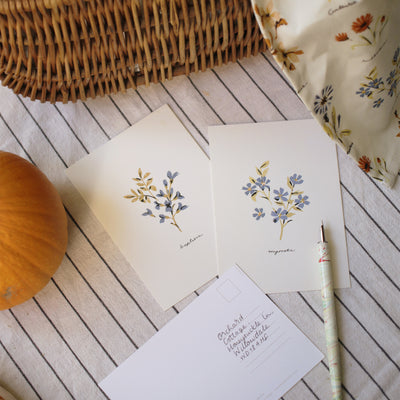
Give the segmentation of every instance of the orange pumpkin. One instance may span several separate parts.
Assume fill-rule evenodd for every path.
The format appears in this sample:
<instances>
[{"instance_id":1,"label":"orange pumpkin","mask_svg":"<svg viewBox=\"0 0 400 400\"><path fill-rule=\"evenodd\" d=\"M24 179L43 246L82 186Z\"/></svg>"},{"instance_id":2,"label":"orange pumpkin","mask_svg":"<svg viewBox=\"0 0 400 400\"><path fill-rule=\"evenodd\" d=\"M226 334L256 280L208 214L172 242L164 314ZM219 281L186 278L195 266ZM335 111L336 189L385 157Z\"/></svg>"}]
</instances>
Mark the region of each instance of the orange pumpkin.
<instances>
[{"instance_id":1,"label":"orange pumpkin","mask_svg":"<svg viewBox=\"0 0 400 400\"><path fill-rule=\"evenodd\" d=\"M31 298L47 284L61 263L66 250L68 237L66 213L58 193L53 185L41 171L23 158L7 152L0 151L0 310L10 308Z\"/></svg>"}]
</instances>

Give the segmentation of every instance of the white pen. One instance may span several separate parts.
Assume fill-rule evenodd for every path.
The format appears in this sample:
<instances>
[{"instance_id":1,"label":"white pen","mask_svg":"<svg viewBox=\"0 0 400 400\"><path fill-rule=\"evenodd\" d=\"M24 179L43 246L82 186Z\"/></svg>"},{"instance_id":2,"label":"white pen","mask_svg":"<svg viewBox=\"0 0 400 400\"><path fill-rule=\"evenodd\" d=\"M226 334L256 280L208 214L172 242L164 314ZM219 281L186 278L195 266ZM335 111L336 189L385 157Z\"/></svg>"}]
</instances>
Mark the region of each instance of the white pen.
<instances>
[{"instance_id":1,"label":"white pen","mask_svg":"<svg viewBox=\"0 0 400 400\"><path fill-rule=\"evenodd\" d=\"M322 285L321 292L323 308L323 312L328 359L333 400L342 400L340 359L338 339L334 297L333 282L330 257L328 248L328 244L325 238L325 234L323 222L321 220L321 240L318 244L319 252L319 261Z\"/></svg>"}]
</instances>

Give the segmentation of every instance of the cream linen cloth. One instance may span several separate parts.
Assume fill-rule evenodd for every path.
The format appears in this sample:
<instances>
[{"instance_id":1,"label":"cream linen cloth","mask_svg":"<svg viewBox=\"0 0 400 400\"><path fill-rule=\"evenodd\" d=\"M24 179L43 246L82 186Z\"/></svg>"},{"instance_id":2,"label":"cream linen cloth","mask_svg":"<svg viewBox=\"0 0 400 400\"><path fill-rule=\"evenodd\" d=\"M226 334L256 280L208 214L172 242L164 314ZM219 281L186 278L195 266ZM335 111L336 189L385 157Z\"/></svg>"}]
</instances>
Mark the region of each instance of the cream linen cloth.
<instances>
[{"instance_id":1,"label":"cream linen cloth","mask_svg":"<svg viewBox=\"0 0 400 400\"><path fill-rule=\"evenodd\" d=\"M392 0L362 0L358 1L312 0L295 1L289 0L252 0L254 11L261 30L274 57L292 83L301 98L328 135L334 140L357 162L359 167L374 178L392 186L400 169L400 112L398 83L400 78L400 2Z\"/></svg>"}]
</instances>

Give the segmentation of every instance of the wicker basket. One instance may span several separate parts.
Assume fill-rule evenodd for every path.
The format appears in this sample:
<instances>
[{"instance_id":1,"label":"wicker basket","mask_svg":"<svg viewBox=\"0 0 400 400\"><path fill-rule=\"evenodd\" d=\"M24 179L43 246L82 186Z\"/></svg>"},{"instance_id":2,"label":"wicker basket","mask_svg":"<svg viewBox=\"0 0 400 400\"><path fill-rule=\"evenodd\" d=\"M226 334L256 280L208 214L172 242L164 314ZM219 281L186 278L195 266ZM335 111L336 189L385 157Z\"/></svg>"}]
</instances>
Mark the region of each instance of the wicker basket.
<instances>
[{"instance_id":1,"label":"wicker basket","mask_svg":"<svg viewBox=\"0 0 400 400\"><path fill-rule=\"evenodd\" d=\"M201 71L266 50L266 46L252 12L250 0L0 0L0 81L15 92L39 101L62 102L84 100L88 97L102 96L153 82L163 81L178 75Z\"/></svg>"}]
</instances>

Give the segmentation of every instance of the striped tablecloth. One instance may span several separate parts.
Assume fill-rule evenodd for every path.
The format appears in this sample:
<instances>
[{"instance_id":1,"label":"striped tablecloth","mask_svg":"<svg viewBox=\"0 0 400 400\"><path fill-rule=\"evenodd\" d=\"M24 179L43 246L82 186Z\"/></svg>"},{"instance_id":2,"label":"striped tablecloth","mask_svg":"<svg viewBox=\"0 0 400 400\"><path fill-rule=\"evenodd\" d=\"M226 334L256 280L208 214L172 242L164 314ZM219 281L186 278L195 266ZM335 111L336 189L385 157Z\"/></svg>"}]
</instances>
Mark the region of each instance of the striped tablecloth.
<instances>
[{"instance_id":1,"label":"striped tablecloth","mask_svg":"<svg viewBox=\"0 0 400 400\"><path fill-rule=\"evenodd\" d=\"M102 399L107 398L97 384L196 297L195 293L165 313L158 306L65 175L67 167L164 104L169 104L200 145L207 151L207 126L212 125L312 118L269 55L261 54L255 57L202 73L179 77L167 82L77 104L41 104L15 95L6 88L0 88L0 149L21 155L37 165L57 187L67 211L69 223L69 246L63 262L51 282L33 299L10 310L0 312L0 384L20 399ZM340 150L339 160L352 288L335 292L343 370L344 399L400 399L400 181L391 190L370 178ZM321 301L319 291L271 295L272 299L314 343L322 352L326 353ZM331 395L327 363L325 359L284 396L285 400L329 399Z\"/></svg>"}]
</instances>

